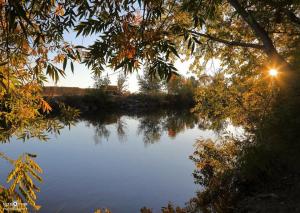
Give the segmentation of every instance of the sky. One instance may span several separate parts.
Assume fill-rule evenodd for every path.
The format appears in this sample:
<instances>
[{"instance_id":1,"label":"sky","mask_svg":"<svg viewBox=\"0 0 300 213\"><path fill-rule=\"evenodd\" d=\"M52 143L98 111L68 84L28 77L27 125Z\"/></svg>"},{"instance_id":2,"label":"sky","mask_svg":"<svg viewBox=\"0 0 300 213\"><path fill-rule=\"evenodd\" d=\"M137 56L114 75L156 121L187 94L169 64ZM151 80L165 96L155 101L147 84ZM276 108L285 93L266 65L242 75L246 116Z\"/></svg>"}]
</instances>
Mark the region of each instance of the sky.
<instances>
[{"instance_id":1,"label":"sky","mask_svg":"<svg viewBox=\"0 0 300 213\"><path fill-rule=\"evenodd\" d=\"M69 65L66 69L66 74L65 78L61 77L57 84L48 77L48 82L45 83L45 86L53 86L57 85L58 86L75 87L86 88L93 87L94 82L92 73L84 64L74 63L74 72L73 74ZM65 40L75 45L79 45L86 46L93 44L97 38L96 34L89 37L84 37L80 36L76 37L76 32L71 32L69 33L65 33L64 36ZM128 75L127 78L127 89L131 92L138 92L137 75L143 73L143 69ZM179 74L187 77L193 75L189 71L189 66L190 62L188 61L182 62L179 60L174 64L177 69ZM106 69L102 74L103 76L108 74L110 78L112 85L116 85L118 75L120 71L114 71L110 69Z\"/></svg>"}]
</instances>

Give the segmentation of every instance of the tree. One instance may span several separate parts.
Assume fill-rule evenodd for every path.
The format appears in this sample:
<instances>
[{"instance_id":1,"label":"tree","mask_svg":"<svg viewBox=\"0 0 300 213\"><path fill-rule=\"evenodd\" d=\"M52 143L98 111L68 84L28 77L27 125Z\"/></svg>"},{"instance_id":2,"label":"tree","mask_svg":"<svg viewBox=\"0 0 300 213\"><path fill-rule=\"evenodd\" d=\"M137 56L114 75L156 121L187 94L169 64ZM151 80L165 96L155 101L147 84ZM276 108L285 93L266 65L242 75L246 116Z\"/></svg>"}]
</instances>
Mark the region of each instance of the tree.
<instances>
[{"instance_id":1,"label":"tree","mask_svg":"<svg viewBox=\"0 0 300 213\"><path fill-rule=\"evenodd\" d=\"M41 94L42 86L46 79L46 74L56 81L59 77L65 75L64 70L66 67L68 59L76 60L80 57L79 52L71 45L63 41L63 29L66 29L75 19L73 7L69 0L64 3L60 3L55 1L20 1L6 0L0 2L0 78L0 125L1 133L6 131L13 133L21 129L25 130L35 119L40 119L43 113L49 112L51 109L50 105L44 100ZM63 69L59 69L55 64L63 62ZM73 71L73 62L71 62L71 67Z\"/></svg>"},{"instance_id":2,"label":"tree","mask_svg":"<svg viewBox=\"0 0 300 213\"><path fill-rule=\"evenodd\" d=\"M193 0L165 1L161 0L145 1L124 1L110 3L95 3L88 6L91 11L97 11L87 17L93 17L92 21L87 20L83 22L76 28L80 34L89 34L93 28L101 35L100 39L88 48L88 58L84 61L96 70L102 68L107 64L116 69L123 68L126 72L138 69L141 63L149 64L150 73L168 79L176 72L173 63L175 58L191 59L193 63L191 67L197 74L201 74L203 67L210 61L217 59L221 62L219 72L213 77L206 77L204 82L197 90L196 100L197 104L196 111L201 113L209 126L219 127L219 123L230 121L237 125L241 125L252 132L250 140L239 141L253 146L257 144L255 153L248 151L251 157L258 153L262 160L253 160L247 156L247 150L243 148L240 156L235 156L236 151L233 143L226 143L224 147L213 142L201 143L194 159L199 169L200 178L211 188L200 194L200 202L208 203L206 210L221 212L232 211L230 194L234 194L253 181L253 177L263 176L264 184L267 182L265 176L272 173L270 180L274 180L274 174L297 174L296 169L287 170L278 168L289 168L290 154L299 147L299 103L299 74L300 2L296 0L214 0ZM252 167L252 175L240 175L233 164L235 159L240 163L238 170L248 169L252 162L259 162ZM268 71L272 67L279 71L278 78L268 78ZM235 182L244 182L241 188L236 187ZM211 205L211 199L216 199L215 205ZM276 91L279 86L279 95L275 97ZM262 146L265 152L257 152ZM221 208L225 203L226 209ZM224 200L218 200L219 196Z\"/></svg>"},{"instance_id":3,"label":"tree","mask_svg":"<svg viewBox=\"0 0 300 213\"><path fill-rule=\"evenodd\" d=\"M76 28L79 34L87 35L94 31L102 33L100 39L88 48L88 56L84 62L96 69L102 69L105 63L117 69L123 67L127 72L139 68L139 63L144 62L150 64L151 72L159 73L161 77L169 77L177 70L172 66L171 55L179 56L177 52L187 53L187 49L193 54L195 65L199 64L199 59L203 58L207 61L214 58L222 59L222 68L236 73L248 65L249 70L258 69L262 71L269 67L274 67L285 72L292 71L291 62L291 57L297 45L299 38L299 1L279 1L269 0L265 1L247 0L189 1L185 0L177 1L162 1L158 0L148 1L120 1L113 3L96 2L85 7L94 13L79 12L88 19L80 23ZM285 77L291 76L294 72L289 72Z\"/></svg>"},{"instance_id":4,"label":"tree","mask_svg":"<svg viewBox=\"0 0 300 213\"><path fill-rule=\"evenodd\" d=\"M168 81L166 86L167 88L167 92L170 94L178 94L181 88L182 84L182 80L183 80L181 76L172 76L169 81Z\"/></svg>"},{"instance_id":5,"label":"tree","mask_svg":"<svg viewBox=\"0 0 300 213\"><path fill-rule=\"evenodd\" d=\"M108 74L104 77L99 75L95 75L94 78L94 87L98 89L104 90L108 87L106 86L109 86L111 82L110 81Z\"/></svg>"},{"instance_id":6,"label":"tree","mask_svg":"<svg viewBox=\"0 0 300 213\"><path fill-rule=\"evenodd\" d=\"M127 89L127 85L126 83L127 79L126 75L122 74L120 74L118 75L117 84L118 91L121 95L124 91L125 93L126 87Z\"/></svg>"},{"instance_id":7,"label":"tree","mask_svg":"<svg viewBox=\"0 0 300 213\"><path fill-rule=\"evenodd\" d=\"M139 74L138 79L139 90L141 93L152 94L156 94L160 92L161 92L162 86L163 86L161 81L158 79L150 75L149 73L145 72L141 77Z\"/></svg>"},{"instance_id":8,"label":"tree","mask_svg":"<svg viewBox=\"0 0 300 213\"><path fill-rule=\"evenodd\" d=\"M208 120L210 125L205 128L222 129L224 125L230 123L236 126L243 126L243 128L249 132L253 132L261 127L261 122L270 114L273 105L276 100L277 89L276 85L272 85L272 83L265 80L269 78L267 76L257 79L257 75L251 76L237 76L225 77L225 73L219 73L212 77L208 83L204 85L200 85L196 88L195 97L196 104L193 111L199 113L202 118Z\"/></svg>"},{"instance_id":9,"label":"tree","mask_svg":"<svg viewBox=\"0 0 300 213\"><path fill-rule=\"evenodd\" d=\"M208 118L224 121L229 117L235 124L251 124L256 129L262 129L261 122L272 109L266 100L269 92L273 90L267 82L271 80L266 77L266 72L270 67L280 70L280 80L276 81L282 89L297 86L299 63L299 54L300 20L299 16L300 4L298 0L214 0L178 0L130 0L108 1L67 0L65 1L5 0L0 2L0 117L1 131L12 133L28 128L43 118L42 114L51 110L49 104L42 99L41 90L46 74L56 80L63 75L69 59L80 60L80 51L63 41L63 32L71 28L75 29L79 35L87 36L96 33L100 36L90 47L77 47L84 52L82 61L98 75L106 66L116 69L123 69L125 73L134 71L146 64L149 68L146 74L168 80L177 72L173 64L176 58L193 59L192 69L197 73L203 71L203 64L215 59L221 60L221 73L208 82L208 86L200 87L197 92L197 110ZM274 130L274 123L278 126L296 127L299 120L299 103L292 99L296 103L290 108L284 108L286 101L281 93L282 101L277 103L280 115L273 116L273 122L265 127ZM269 141L286 136L291 142L294 138L299 139L299 133L288 128L283 128L284 134L273 132ZM55 63L63 63L63 69L56 68ZM265 140L271 135L270 131L262 137ZM43 128L48 129L46 123ZM75 66L70 63L71 69ZM299 88L294 93L299 93Z\"/></svg>"},{"instance_id":10,"label":"tree","mask_svg":"<svg viewBox=\"0 0 300 213\"><path fill-rule=\"evenodd\" d=\"M172 76L168 82L166 82L166 84L167 90L169 94L187 95L191 95L193 96L198 84L197 80L193 77L187 78L185 78L181 76Z\"/></svg>"},{"instance_id":11,"label":"tree","mask_svg":"<svg viewBox=\"0 0 300 213\"><path fill-rule=\"evenodd\" d=\"M30 0L19 2L7 0L1 3L1 57L0 61L1 75L1 99L6 100L10 103L16 103L18 99L13 93L25 98L24 91L34 90L29 94L36 94L45 79L45 73L57 80L59 75L63 75L68 59L77 60L81 58L78 48L84 51L83 62L97 74L103 70L106 65L115 69L123 68L126 73L140 68L143 63L149 65L149 74L167 79L177 72L173 65L174 59L180 56L190 58L191 53L195 72L199 70L203 58L205 62L217 58L222 61L221 68L229 74L247 75L252 72L263 72L270 67L275 67L280 70L285 70L281 73L284 84L280 86L293 85L287 81L295 81L296 59L299 42L299 1L220 0L212 2L207 0L199 1L125 0L111 2L101 1L88 2L84 1L42 1L38 2ZM19 117L15 114L20 110L10 110L16 108L28 109L28 115L38 116L36 109L42 107L46 112L51 109L37 95L35 105L23 102L22 107L11 105L6 109L7 104L1 103L2 114L1 120L10 123L10 116ZM79 35L86 36L95 33L99 33L99 39L89 47L80 47L76 48L63 41L63 32L74 28ZM63 63L63 69L56 68L54 62ZM50 58L51 53L58 53L54 58ZM25 81L21 79L26 75ZM20 87L26 89L19 91ZM72 69L75 67L70 63Z\"/></svg>"}]
</instances>

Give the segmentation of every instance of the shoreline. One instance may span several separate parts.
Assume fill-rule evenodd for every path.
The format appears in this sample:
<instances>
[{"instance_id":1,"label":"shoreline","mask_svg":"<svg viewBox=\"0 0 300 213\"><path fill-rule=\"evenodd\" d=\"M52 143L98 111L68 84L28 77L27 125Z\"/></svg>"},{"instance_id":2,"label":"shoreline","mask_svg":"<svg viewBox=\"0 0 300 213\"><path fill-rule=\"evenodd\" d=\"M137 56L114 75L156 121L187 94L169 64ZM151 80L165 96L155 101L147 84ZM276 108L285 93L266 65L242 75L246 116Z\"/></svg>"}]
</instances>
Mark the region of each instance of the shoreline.
<instances>
[{"instance_id":1,"label":"shoreline","mask_svg":"<svg viewBox=\"0 0 300 213\"><path fill-rule=\"evenodd\" d=\"M45 97L53 109L53 113L59 113L59 103L62 103L74 108L78 109L82 113L92 113L100 111L111 112L136 113L140 113L161 110L181 110L192 109L195 104L193 97L189 96L178 95L162 94L139 94L121 95L117 95L99 94L101 95L87 94L89 95L75 96L65 96Z\"/></svg>"}]
</instances>

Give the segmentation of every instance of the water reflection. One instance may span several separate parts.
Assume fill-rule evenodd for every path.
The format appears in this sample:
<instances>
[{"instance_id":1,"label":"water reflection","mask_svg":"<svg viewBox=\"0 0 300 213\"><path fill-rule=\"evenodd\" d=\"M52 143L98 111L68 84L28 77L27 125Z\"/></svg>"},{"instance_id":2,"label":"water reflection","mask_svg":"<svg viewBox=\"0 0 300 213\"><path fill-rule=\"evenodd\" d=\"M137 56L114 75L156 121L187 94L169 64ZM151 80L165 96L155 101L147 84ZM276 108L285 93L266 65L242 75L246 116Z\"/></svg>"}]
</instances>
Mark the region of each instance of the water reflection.
<instances>
[{"instance_id":1,"label":"water reflection","mask_svg":"<svg viewBox=\"0 0 300 213\"><path fill-rule=\"evenodd\" d=\"M165 117L157 115L149 115L140 119L139 122L138 130L137 131L138 135L143 135L143 140L145 145L150 144L152 144L158 141L159 141L160 138L164 129L163 128L163 121Z\"/></svg>"},{"instance_id":2,"label":"water reflection","mask_svg":"<svg viewBox=\"0 0 300 213\"><path fill-rule=\"evenodd\" d=\"M41 166L32 159L37 156L26 153L21 155L14 160L5 155L6 151L0 153L0 157L11 164L12 169L7 169L8 173L4 175L0 173L2 179L1 184L7 180L8 184L0 185L0 212L4 210L5 205L16 200L20 203L27 202L32 208L40 209L36 203L43 205L47 212L54 212L61 208L67 212L74 212L74 207L79 212L91 212L96 208L107 207L114 212L137 212L140 208L141 212L150 213L153 206L159 209L164 206L163 212L234 212L233 206L241 192L247 192L251 187L251 183L266 175L264 170L258 172L257 168L269 168L269 158L276 159L283 156L270 153L269 147L260 146L259 149L251 146L251 137L239 138L225 134L217 139L217 135L206 135L215 139L202 138L192 147L196 139L205 132L200 130L205 124L196 114L182 112L160 112L130 115L118 114L84 115L77 121L67 122L52 118L32 126L32 131L38 124L45 129L49 124L50 136L63 134L57 138L62 143L58 143L50 137L48 149L40 149L39 156L48 156L48 159L41 160ZM36 184L41 179L42 166L47 173L45 184L46 190L39 201L36 192L40 191ZM189 184L193 181L201 186L199 192L195 193L196 186ZM38 142L29 146L30 152L38 146ZM24 152L22 148L15 145L13 150ZM185 160L191 155L191 167ZM29 136L23 138L30 138L36 136L33 130ZM284 150L283 145L278 146L277 150ZM175 139L177 143L167 143ZM167 204L171 200L175 205ZM95 148L95 144L103 144ZM35 137L40 141L44 138ZM50 187L56 188L51 192ZM39 133L41 129L35 129ZM193 177L189 179L192 173Z\"/></svg>"},{"instance_id":3,"label":"water reflection","mask_svg":"<svg viewBox=\"0 0 300 213\"><path fill-rule=\"evenodd\" d=\"M116 126L117 132L118 137L119 141L123 142L126 141L127 137L126 138L127 124L125 120L123 120L120 116L117 120Z\"/></svg>"},{"instance_id":4,"label":"water reflection","mask_svg":"<svg viewBox=\"0 0 300 213\"><path fill-rule=\"evenodd\" d=\"M137 130L137 134L143 136L143 141L145 145L152 144L159 142L163 133L167 133L168 137L175 138L177 134L187 129L191 129L198 125L199 117L195 114L193 114L188 111L174 112L167 112L158 112L140 115L129 115L132 117L136 118L139 122ZM88 127L93 127L95 131L94 140L96 145L109 139L112 129L107 127L114 125L114 131L118 135L119 141L124 142L126 141L127 124L123 114L111 114L109 115L86 115L82 117Z\"/></svg>"},{"instance_id":5,"label":"water reflection","mask_svg":"<svg viewBox=\"0 0 300 213\"><path fill-rule=\"evenodd\" d=\"M108 207L114 212L137 212L143 206L159 209L170 201L182 205L193 195L195 189L192 176L193 164L187 157L194 151L192 146L200 131L197 127L199 121L197 116L188 112L160 112L130 115L118 114L82 115L78 121L65 123L57 120L60 125L66 125L65 129L58 129L54 134L62 134L56 138L49 134L49 140L44 146L40 146L36 139L30 141L20 146L16 140L12 138L12 145L6 147L3 151L9 154L22 151L33 151L42 156L35 168L42 167L46 173L43 189L37 194L31 194L42 207L44 212L53 212L61 208L67 212L78 208L77 212L92 212L95 208ZM105 146L97 146L96 150L95 145L101 144ZM176 141L176 143L168 143L168 141ZM86 206L94 206L92 210ZM5 181L2 172L1 179ZM81 193L73 193L74 190ZM124 197L125 193L129 200ZM80 167L80 173L77 172ZM36 197L41 194L40 198ZM86 203L87 198L89 203Z\"/></svg>"},{"instance_id":6,"label":"water reflection","mask_svg":"<svg viewBox=\"0 0 300 213\"><path fill-rule=\"evenodd\" d=\"M7 175L5 180L3 176L0 185L0 212L29 212L34 210L37 211L42 207L35 202L38 198L36 193L40 192L40 188L35 184L38 182L42 182L42 178L40 175L44 172L40 166L34 159L37 155L25 152L22 151L16 159L12 158L5 153L0 151L0 158L10 164L11 170ZM66 126L70 128L76 124L79 115L79 111L63 104L61 104L60 110L60 114L56 116L49 115L41 116L32 120L28 119L27 122L19 126L10 126L6 128L0 128L0 141L3 145L17 139L19 141L25 142L31 139L37 139L38 142L44 142L49 140L49 136L53 136L57 137L62 129Z\"/></svg>"},{"instance_id":7,"label":"water reflection","mask_svg":"<svg viewBox=\"0 0 300 213\"><path fill-rule=\"evenodd\" d=\"M170 115L167 117L165 122L164 123L164 128L168 131L168 135L171 137L175 137L178 133L183 131L187 129L191 129L198 125L199 121L199 117L195 114L189 113L191 112L185 111L187 112L180 112L174 113Z\"/></svg>"}]
</instances>

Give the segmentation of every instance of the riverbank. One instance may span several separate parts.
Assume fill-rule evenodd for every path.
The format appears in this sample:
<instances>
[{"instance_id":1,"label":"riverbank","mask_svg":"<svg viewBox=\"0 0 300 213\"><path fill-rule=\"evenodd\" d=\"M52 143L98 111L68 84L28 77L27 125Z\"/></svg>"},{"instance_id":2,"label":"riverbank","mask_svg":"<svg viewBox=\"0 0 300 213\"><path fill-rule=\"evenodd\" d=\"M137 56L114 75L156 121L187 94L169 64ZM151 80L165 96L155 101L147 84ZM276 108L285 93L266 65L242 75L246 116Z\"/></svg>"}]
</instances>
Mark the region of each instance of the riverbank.
<instances>
[{"instance_id":1,"label":"riverbank","mask_svg":"<svg viewBox=\"0 0 300 213\"><path fill-rule=\"evenodd\" d=\"M280 179L273 183L265 183L265 186L256 192L244 197L236 203L236 213L242 213L247 212L252 213L256 212L267 213L271 212L277 213L300 212L300 184L299 182L300 178L299 174L297 175L284 174Z\"/></svg>"},{"instance_id":2,"label":"riverbank","mask_svg":"<svg viewBox=\"0 0 300 213\"><path fill-rule=\"evenodd\" d=\"M167 110L170 109L174 110L185 109L191 109L194 105L194 101L192 96L175 95L167 94L159 93L161 94L138 94L118 95L114 95L108 94L101 93L97 94L91 94L72 96L64 96L46 97L46 99L50 104L53 109L54 113L59 111L59 104L64 102L64 104L80 110L81 113L89 113L101 111L112 112L110 111L117 112L144 112L155 111L159 109L163 109Z\"/></svg>"}]
</instances>

